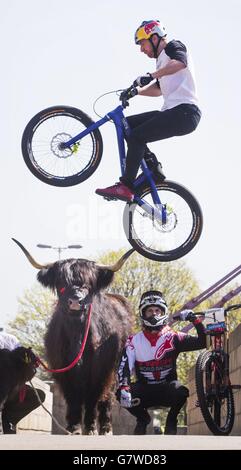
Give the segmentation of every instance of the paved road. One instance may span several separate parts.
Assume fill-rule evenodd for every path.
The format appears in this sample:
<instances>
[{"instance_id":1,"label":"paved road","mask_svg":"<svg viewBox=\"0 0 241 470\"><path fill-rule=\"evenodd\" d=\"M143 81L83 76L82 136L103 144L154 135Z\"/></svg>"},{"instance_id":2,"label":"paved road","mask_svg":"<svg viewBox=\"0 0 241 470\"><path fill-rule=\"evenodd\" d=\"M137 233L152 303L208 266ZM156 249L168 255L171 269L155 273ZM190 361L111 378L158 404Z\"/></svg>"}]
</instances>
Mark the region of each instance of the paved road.
<instances>
[{"instance_id":1,"label":"paved road","mask_svg":"<svg viewBox=\"0 0 241 470\"><path fill-rule=\"evenodd\" d=\"M135 436L130 435L100 436L74 436L52 435L42 435L38 433L32 433L29 432L17 435L0 435L0 450L79 450L77 451L86 450L208 450L241 450L241 436L231 436L227 437L215 436L161 436L157 435Z\"/></svg>"}]
</instances>

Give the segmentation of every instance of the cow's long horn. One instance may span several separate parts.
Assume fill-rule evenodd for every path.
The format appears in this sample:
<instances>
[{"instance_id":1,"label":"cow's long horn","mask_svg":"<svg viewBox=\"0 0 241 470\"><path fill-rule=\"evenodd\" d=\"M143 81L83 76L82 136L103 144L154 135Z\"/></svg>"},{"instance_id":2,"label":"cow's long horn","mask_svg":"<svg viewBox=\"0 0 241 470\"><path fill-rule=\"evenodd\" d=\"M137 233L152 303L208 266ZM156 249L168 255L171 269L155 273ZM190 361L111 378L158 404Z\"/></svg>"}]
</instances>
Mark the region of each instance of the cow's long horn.
<instances>
[{"instance_id":1,"label":"cow's long horn","mask_svg":"<svg viewBox=\"0 0 241 470\"><path fill-rule=\"evenodd\" d=\"M12 239L21 249L24 253L27 258L34 267L38 269L48 268L54 264L55 263L45 264L47 265L42 265L35 261L28 251L25 248L20 242L13 238Z\"/></svg>"},{"instance_id":2,"label":"cow's long horn","mask_svg":"<svg viewBox=\"0 0 241 470\"><path fill-rule=\"evenodd\" d=\"M101 268L108 269L114 272L117 272L123 265L128 258L135 250L133 247L132 249L128 251L113 265L107 266L109 265L97 265Z\"/></svg>"}]
</instances>

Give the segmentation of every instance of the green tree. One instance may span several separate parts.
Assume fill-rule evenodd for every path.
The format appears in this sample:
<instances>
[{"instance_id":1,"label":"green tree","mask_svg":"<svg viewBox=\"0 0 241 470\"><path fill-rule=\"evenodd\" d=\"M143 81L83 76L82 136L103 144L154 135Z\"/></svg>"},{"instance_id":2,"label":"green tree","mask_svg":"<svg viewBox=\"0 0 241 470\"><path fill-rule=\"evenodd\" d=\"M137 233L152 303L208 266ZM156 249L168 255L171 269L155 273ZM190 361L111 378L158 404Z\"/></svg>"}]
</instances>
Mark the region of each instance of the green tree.
<instances>
[{"instance_id":1,"label":"green tree","mask_svg":"<svg viewBox=\"0 0 241 470\"><path fill-rule=\"evenodd\" d=\"M33 286L25 291L22 297L18 299L18 311L15 318L9 325L12 333L16 335L22 344L27 347L32 347L35 353L43 357L44 353L44 347L43 340L44 336L53 306L56 301L56 298L50 290L43 287L39 284L34 284Z\"/></svg>"}]
</instances>

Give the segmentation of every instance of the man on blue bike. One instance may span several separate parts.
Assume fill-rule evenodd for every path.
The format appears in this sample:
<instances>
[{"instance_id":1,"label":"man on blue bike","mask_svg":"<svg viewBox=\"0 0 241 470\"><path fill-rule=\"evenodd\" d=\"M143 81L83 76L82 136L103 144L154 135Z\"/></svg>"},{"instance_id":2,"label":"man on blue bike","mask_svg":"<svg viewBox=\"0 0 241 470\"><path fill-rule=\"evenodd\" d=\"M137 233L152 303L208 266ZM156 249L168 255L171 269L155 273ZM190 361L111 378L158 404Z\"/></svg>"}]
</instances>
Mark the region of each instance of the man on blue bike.
<instances>
[{"instance_id":1,"label":"man on blue bike","mask_svg":"<svg viewBox=\"0 0 241 470\"><path fill-rule=\"evenodd\" d=\"M136 95L156 97L162 95L164 102L162 109L131 116L127 118L131 131L127 141L128 147L125 172L118 183L107 188L95 190L97 194L111 199L118 199L129 202L134 199L133 186L142 158L146 159L147 164L161 180L165 178L161 171L161 166L158 162L155 155L148 150L147 143L157 141L171 137L185 135L194 131L199 123L202 114L198 107L198 103L191 59L186 47L181 41L177 40L168 41L165 28L157 19L148 21L143 21L136 31L135 36L135 43L140 46L140 51L152 59L156 59L156 71L138 77L134 82L135 89L122 91L121 98L127 100Z\"/></svg>"}]
</instances>

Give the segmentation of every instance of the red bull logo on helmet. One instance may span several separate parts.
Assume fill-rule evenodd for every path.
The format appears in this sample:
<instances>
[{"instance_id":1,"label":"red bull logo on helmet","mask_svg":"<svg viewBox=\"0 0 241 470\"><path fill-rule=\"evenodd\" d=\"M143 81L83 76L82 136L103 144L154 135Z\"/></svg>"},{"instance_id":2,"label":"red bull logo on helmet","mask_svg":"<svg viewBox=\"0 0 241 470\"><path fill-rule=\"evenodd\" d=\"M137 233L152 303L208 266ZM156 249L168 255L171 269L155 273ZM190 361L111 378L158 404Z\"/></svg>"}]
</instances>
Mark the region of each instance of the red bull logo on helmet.
<instances>
[{"instance_id":1,"label":"red bull logo on helmet","mask_svg":"<svg viewBox=\"0 0 241 470\"><path fill-rule=\"evenodd\" d=\"M145 25L144 26L144 30L147 35L148 35L152 32L155 27L155 26L159 26L159 23L156 21L154 21L149 23Z\"/></svg>"}]
</instances>

